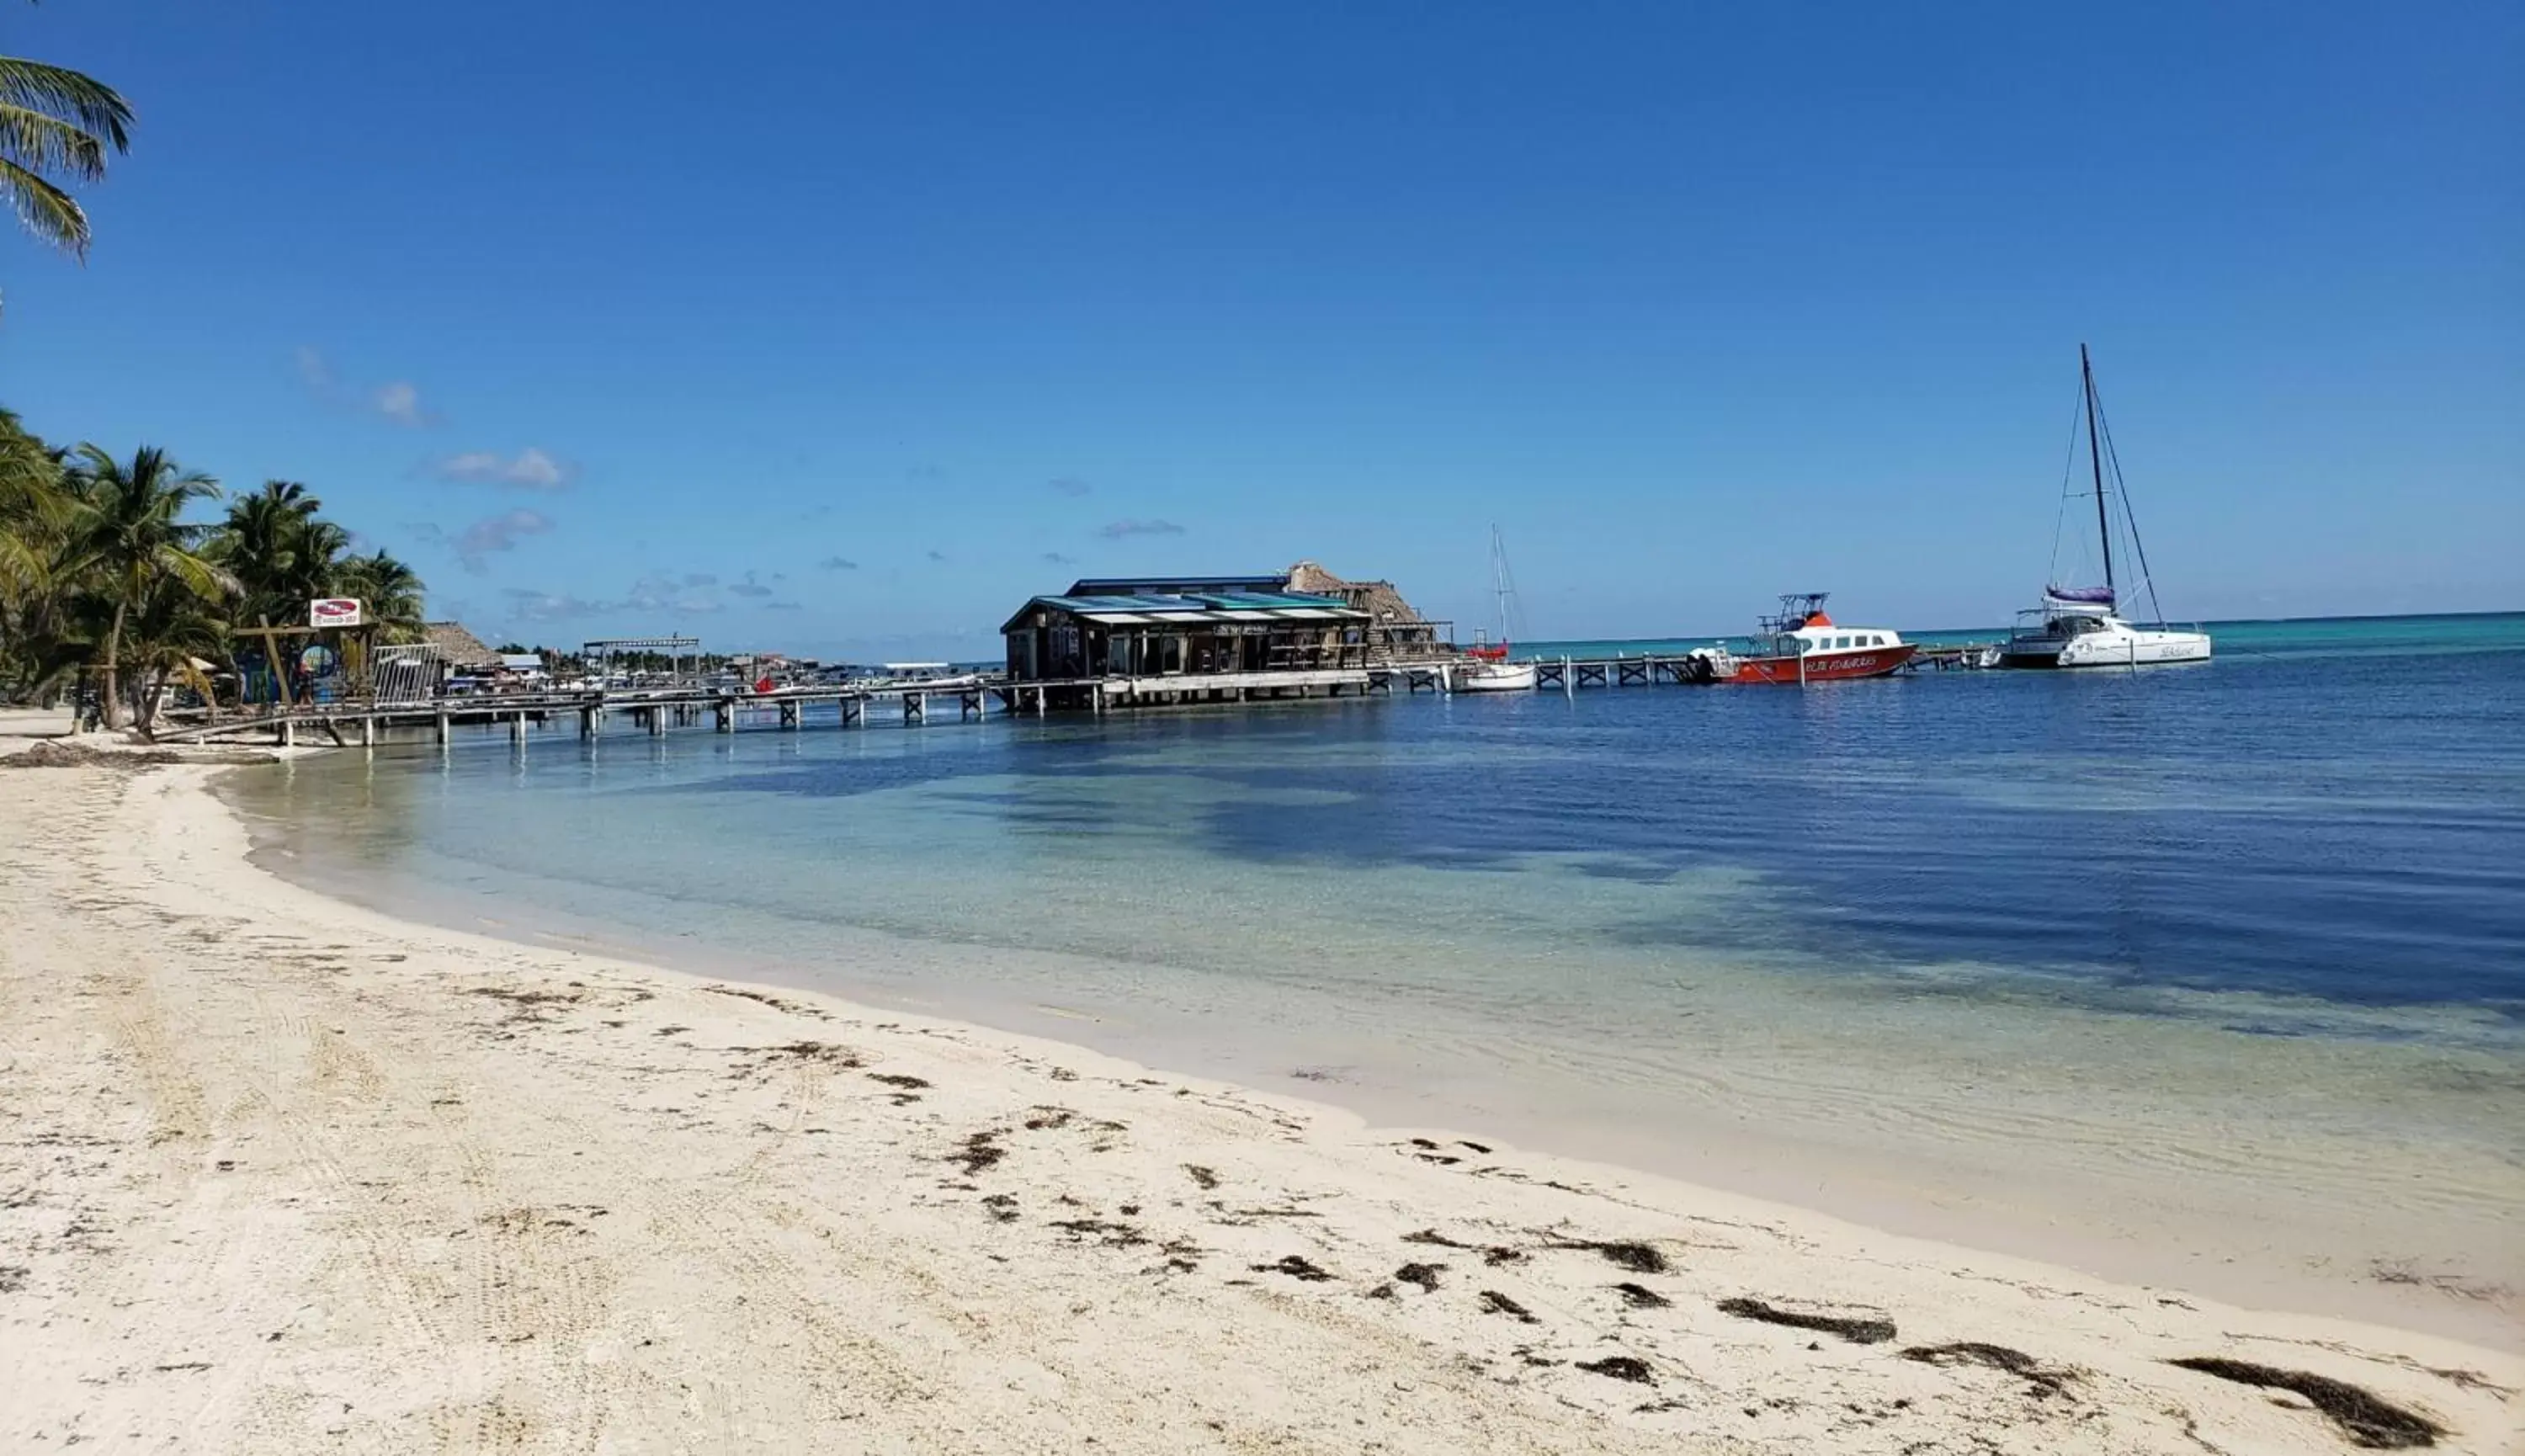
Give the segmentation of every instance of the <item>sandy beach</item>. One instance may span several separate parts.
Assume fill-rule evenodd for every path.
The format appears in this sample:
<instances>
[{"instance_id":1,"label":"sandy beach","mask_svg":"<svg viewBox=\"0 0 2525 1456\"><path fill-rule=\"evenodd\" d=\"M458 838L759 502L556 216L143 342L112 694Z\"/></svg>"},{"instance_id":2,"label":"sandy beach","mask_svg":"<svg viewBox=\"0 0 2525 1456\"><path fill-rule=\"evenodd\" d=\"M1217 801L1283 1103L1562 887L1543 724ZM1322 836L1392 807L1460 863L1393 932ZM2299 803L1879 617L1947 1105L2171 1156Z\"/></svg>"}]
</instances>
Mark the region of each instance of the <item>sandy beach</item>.
<instances>
[{"instance_id":1,"label":"sandy beach","mask_svg":"<svg viewBox=\"0 0 2525 1456\"><path fill-rule=\"evenodd\" d=\"M2525 1360L2506 1349L2100 1281L2064 1268L1877 1232L1796 1209L1510 1148L1473 1130L1378 1129L1331 1108L1168 1075L1067 1046L809 995L411 925L318 896L251 866L245 830L206 789L209 766L0 768L0 1446L10 1450L362 1451L1349 1451L2318 1452L2383 1445L2487 1452L2525 1449Z\"/></svg>"}]
</instances>

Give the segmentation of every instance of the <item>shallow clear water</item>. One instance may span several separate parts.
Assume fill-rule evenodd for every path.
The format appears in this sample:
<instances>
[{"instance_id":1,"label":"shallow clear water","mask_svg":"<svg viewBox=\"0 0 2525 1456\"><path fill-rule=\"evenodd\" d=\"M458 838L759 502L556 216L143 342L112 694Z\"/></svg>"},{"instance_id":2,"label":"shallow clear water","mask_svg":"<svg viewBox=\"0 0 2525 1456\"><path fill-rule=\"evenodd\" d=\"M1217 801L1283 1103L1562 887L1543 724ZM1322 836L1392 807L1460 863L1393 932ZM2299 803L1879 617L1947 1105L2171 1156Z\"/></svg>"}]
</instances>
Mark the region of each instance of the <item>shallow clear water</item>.
<instances>
[{"instance_id":1,"label":"shallow clear water","mask_svg":"<svg viewBox=\"0 0 2525 1456\"><path fill-rule=\"evenodd\" d=\"M500 738L313 760L230 785L292 874L403 910L652 948L1084 1040L1243 1079L1303 1079L1441 1120L1556 1129L1579 1150L1756 1183L1766 1159L1730 1139L1784 1128L1851 1169L1941 1159L1998 1177L2034 1143L2094 1179L2231 1179L2240 1200L2277 1177L2338 1202L2496 1215L2525 1161L2525 617L2233 625L2206 667L2081 674L1957 673L1801 689L1669 687L1288 705L898 729L537 735L520 754Z\"/></svg>"}]
</instances>

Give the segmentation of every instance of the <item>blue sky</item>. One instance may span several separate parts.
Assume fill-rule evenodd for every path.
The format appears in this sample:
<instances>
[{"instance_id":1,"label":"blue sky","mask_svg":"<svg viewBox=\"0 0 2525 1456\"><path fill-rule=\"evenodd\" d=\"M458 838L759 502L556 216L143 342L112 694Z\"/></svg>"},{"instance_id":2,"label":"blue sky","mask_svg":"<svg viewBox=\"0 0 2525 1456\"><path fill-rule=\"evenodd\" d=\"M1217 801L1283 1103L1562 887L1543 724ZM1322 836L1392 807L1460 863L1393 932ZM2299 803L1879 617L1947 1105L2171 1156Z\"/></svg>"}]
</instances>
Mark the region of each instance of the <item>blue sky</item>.
<instances>
[{"instance_id":1,"label":"blue sky","mask_svg":"<svg viewBox=\"0 0 2525 1456\"><path fill-rule=\"evenodd\" d=\"M991 630L1021 597L1078 575L1254 570L1312 556L1468 623L1486 613L1488 523L1502 525L1537 637L1737 631L1778 590L1829 587L1844 617L1912 628L1996 623L2033 598L2049 562L2081 340L2091 341L2166 609L2205 617L2525 606L2525 10L2505 0L2386 5L1395 5L307 4L57 0L0 11L0 49L85 68L124 89L141 116L132 155L87 196L99 240L86 267L0 238L0 398L53 438L160 444L233 484L303 478L348 523L424 569L436 606L493 634L552 642L643 629L853 657L995 654Z\"/></svg>"}]
</instances>

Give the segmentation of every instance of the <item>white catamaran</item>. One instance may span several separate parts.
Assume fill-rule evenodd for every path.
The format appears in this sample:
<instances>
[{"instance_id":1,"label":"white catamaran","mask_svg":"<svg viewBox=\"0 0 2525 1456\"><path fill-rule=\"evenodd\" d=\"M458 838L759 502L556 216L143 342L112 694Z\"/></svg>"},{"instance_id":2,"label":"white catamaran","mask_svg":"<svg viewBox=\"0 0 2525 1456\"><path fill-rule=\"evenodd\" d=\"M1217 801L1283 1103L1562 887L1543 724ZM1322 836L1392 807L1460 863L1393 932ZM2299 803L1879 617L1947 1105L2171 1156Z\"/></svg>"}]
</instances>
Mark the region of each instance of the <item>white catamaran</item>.
<instances>
[{"instance_id":1,"label":"white catamaran","mask_svg":"<svg viewBox=\"0 0 2525 1456\"><path fill-rule=\"evenodd\" d=\"M1500 636L1496 643L1482 639L1478 632L1476 643L1467 650L1468 661L1458 670L1454 686L1459 691L1522 691L1536 688L1538 673L1535 663L1512 663L1507 660L1510 649L1510 610L1515 593L1497 525L1492 526L1492 563L1494 568L1496 608Z\"/></svg>"},{"instance_id":2,"label":"white catamaran","mask_svg":"<svg viewBox=\"0 0 2525 1456\"><path fill-rule=\"evenodd\" d=\"M2203 630L2165 626L2155 595L2107 428L2100 424L2101 407L2086 345L2080 345L2084 416L2104 578L2101 586L2046 585L2042 606L2021 614L2019 628L2000 649L2000 664L2010 669L2056 669L2203 662L2211 657L2211 638ZM2152 609L2161 620L2150 626L2135 626L2119 615L2105 476L2108 461L2114 493L2119 493L2135 561Z\"/></svg>"}]
</instances>

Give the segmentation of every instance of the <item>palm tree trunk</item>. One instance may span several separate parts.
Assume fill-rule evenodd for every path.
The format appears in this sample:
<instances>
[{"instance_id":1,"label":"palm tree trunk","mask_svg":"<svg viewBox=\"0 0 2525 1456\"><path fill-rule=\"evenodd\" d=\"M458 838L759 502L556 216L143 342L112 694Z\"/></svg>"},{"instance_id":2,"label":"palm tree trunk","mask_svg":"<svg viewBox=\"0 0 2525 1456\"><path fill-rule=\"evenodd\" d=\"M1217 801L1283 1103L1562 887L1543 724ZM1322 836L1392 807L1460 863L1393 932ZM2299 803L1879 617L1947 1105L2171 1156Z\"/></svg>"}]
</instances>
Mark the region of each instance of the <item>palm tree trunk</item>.
<instances>
[{"instance_id":1,"label":"palm tree trunk","mask_svg":"<svg viewBox=\"0 0 2525 1456\"><path fill-rule=\"evenodd\" d=\"M122 727L118 663L120 644L124 625L126 601L118 600L110 629L103 672L103 685L100 700L100 712L104 727L110 729Z\"/></svg>"}]
</instances>

